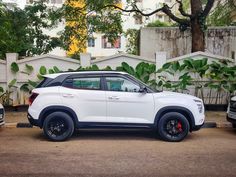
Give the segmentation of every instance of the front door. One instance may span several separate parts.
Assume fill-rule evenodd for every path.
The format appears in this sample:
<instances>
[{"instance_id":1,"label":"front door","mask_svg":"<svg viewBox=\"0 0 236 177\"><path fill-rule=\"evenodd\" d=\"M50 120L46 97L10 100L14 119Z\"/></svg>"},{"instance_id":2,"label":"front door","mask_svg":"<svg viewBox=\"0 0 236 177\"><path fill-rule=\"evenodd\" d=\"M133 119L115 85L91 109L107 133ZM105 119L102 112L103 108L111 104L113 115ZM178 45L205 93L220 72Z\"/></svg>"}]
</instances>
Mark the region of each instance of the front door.
<instances>
[{"instance_id":1,"label":"front door","mask_svg":"<svg viewBox=\"0 0 236 177\"><path fill-rule=\"evenodd\" d=\"M113 76L115 77L106 77L105 80L106 86L107 92L106 90L107 110L107 121L109 122L126 123L153 123L154 109L154 103L153 94L151 93L141 93L139 92L140 88L139 84L135 83L131 80L128 78L123 77L119 76L120 77Z\"/></svg>"}]
</instances>

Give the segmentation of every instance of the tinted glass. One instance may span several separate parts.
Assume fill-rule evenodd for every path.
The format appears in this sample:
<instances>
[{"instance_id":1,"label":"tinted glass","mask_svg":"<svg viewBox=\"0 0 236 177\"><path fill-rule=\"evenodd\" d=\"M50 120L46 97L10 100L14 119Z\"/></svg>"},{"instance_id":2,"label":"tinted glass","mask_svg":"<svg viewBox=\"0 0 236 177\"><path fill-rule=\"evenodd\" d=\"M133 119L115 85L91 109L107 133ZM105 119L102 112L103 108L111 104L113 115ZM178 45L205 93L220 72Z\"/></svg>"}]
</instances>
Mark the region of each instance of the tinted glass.
<instances>
[{"instance_id":1,"label":"tinted glass","mask_svg":"<svg viewBox=\"0 0 236 177\"><path fill-rule=\"evenodd\" d=\"M140 88L139 86L128 80L120 77L107 77L106 80L108 90L112 91L116 91L131 92L139 92Z\"/></svg>"},{"instance_id":2,"label":"tinted glass","mask_svg":"<svg viewBox=\"0 0 236 177\"><path fill-rule=\"evenodd\" d=\"M54 79L50 78L44 77L44 79L35 87L38 88L46 87L48 83L52 81Z\"/></svg>"},{"instance_id":3,"label":"tinted glass","mask_svg":"<svg viewBox=\"0 0 236 177\"><path fill-rule=\"evenodd\" d=\"M72 87L76 89L86 89L99 90L100 88L100 78L74 78L72 83Z\"/></svg>"}]
</instances>

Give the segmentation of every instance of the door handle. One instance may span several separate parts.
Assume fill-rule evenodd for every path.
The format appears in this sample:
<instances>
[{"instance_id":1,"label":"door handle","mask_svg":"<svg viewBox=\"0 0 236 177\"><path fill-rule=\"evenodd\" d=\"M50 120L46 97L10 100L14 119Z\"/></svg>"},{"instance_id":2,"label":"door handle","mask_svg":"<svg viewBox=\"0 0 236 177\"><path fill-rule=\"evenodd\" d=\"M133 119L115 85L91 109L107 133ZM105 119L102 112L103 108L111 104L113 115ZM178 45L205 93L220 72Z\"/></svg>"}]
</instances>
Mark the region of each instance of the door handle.
<instances>
[{"instance_id":1,"label":"door handle","mask_svg":"<svg viewBox=\"0 0 236 177\"><path fill-rule=\"evenodd\" d=\"M63 94L63 97L69 98L73 98L75 96L72 94Z\"/></svg>"},{"instance_id":2,"label":"door handle","mask_svg":"<svg viewBox=\"0 0 236 177\"><path fill-rule=\"evenodd\" d=\"M117 96L109 96L108 99L113 100L118 100L121 99Z\"/></svg>"}]
</instances>

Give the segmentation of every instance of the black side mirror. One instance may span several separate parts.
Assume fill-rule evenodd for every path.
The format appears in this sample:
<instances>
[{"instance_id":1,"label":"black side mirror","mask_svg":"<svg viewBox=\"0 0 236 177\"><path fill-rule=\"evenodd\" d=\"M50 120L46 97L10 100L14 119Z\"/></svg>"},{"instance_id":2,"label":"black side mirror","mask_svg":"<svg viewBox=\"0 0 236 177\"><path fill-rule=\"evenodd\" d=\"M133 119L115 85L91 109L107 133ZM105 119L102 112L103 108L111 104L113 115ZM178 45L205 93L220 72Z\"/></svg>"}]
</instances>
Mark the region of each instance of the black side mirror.
<instances>
[{"instance_id":1,"label":"black side mirror","mask_svg":"<svg viewBox=\"0 0 236 177\"><path fill-rule=\"evenodd\" d=\"M147 88L144 86L140 86L139 92L142 93L147 93Z\"/></svg>"}]
</instances>

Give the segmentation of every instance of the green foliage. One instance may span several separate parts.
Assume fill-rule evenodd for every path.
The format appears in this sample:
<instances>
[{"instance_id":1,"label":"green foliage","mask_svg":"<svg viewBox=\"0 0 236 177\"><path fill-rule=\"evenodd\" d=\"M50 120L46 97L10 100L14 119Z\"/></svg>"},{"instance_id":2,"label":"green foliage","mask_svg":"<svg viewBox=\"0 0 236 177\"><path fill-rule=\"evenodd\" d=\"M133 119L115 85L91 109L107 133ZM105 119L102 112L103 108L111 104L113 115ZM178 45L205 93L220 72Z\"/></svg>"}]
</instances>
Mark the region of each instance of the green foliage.
<instances>
[{"instance_id":1,"label":"green foliage","mask_svg":"<svg viewBox=\"0 0 236 177\"><path fill-rule=\"evenodd\" d=\"M19 71L19 67L17 63L16 62L12 62L14 63L11 63L11 70L13 73L17 73Z\"/></svg>"},{"instance_id":2,"label":"green foliage","mask_svg":"<svg viewBox=\"0 0 236 177\"><path fill-rule=\"evenodd\" d=\"M122 24L121 12L110 7L104 8L105 5L110 4L115 4L118 2L114 0L104 1L100 1L88 0L83 4L84 1L67 0L63 7L58 9L50 14L56 14L51 18L55 21L59 21L65 19L66 19L67 23L66 27L61 33L60 39L62 46L66 51L71 50L71 44L75 45L78 49L77 51L73 51L74 53L70 55L74 58L79 59L79 53L84 51L85 46L86 48L86 43L88 38L93 36L93 32L98 32L103 34L108 37L109 41L113 42L123 33L121 22ZM80 3L80 6L74 6L73 3Z\"/></svg>"},{"instance_id":3,"label":"green foliage","mask_svg":"<svg viewBox=\"0 0 236 177\"><path fill-rule=\"evenodd\" d=\"M20 90L24 92L30 92L30 91L28 83L21 85Z\"/></svg>"},{"instance_id":4,"label":"green foliage","mask_svg":"<svg viewBox=\"0 0 236 177\"><path fill-rule=\"evenodd\" d=\"M47 53L60 44L57 38L52 38L42 32L43 28L51 28L53 23L50 23L50 14L43 0L41 1L35 2L32 6L28 6L23 10L16 7L14 9L10 9L6 7L0 2L0 8L1 12L0 19L0 37L1 35L0 44L0 58L5 58L5 53L14 52L18 53L22 56L29 56L37 54L38 55L42 54Z\"/></svg>"},{"instance_id":5,"label":"green foliage","mask_svg":"<svg viewBox=\"0 0 236 177\"><path fill-rule=\"evenodd\" d=\"M170 23L164 22L159 21L161 20L157 20L153 22L147 24L147 27L170 27L175 25Z\"/></svg>"},{"instance_id":6,"label":"green foliage","mask_svg":"<svg viewBox=\"0 0 236 177\"><path fill-rule=\"evenodd\" d=\"M127 41L126 48L126 52L130 54L137 55L139 54L139 40L140 30L134 29L128 29L125 33L125 38L126 36L128 43Z\"/></svg>"},{"instance_id":7,"label":"green foliage","mask_svg":"<svg viewBox=\"0 0 236 177\"><path fill-rule=\"evenodd\" d=\"M25 63L25 67L24 71L22 71L20 72L28 75L30 75L33 71L34 70L33 66L26 64Z\"/></svg>"},{"instance_id":8,"label":"green foliage","mask_svg":"<svg viewBox=\"0 0 236 177\"><path fill-rule=\"evenodd\" d=\"M47 74L47 70L45 66L41 66L39 72L40 75L44 75Z\"/></svg>"},{"instance_id":9,"label":"green foliage","mask_svg":"<svg viewBox=\"0 0 236 177\"><path fill-rule=\"evenodd\" d=\"M0 89L0 93L4 92L4 90L1 86Z\"/></svg>"},{"instance_id":10,"label":"green foliage","mask_svg":"<svg viewBox=\"0 0 236 177\"><path fill-rule=\"evenodd\" d=\"M208 15L207 21L208 25L213 26L224 26L235 25L234 22L236 15L236 2L233 0L227 0L223 1L218 1L216 6L213 11L210 15L209 17Z\"/></svg>"},{"instance_id":11,"label":"green foliage","mask_svg":"<svg viewBox=\"0 0 236 177\"><path fill-rule=\"evenodd\" d=\"M128 73L134 76L138 79L142 81L147 84L148 84L152 87L156 87L156 85L155 78L152 78L153 75L156 71L156 66L153 64L151 64L143 62L140 63L134 68L125 62L122 62L121 66L119 66L115 69L118 71L123 71Z\"/></svg>"},{"instance_id":12,"label":"green foliage","mask_svg":"<svg viewBox=\"0 0 236 177\"><path fill-rule=\"evenodd\" d=\"M13 80L12 79L8 85L9 88L16 87L15 85L17 81L18 80L14 79Z\"/></svg>"}]
</instances>

